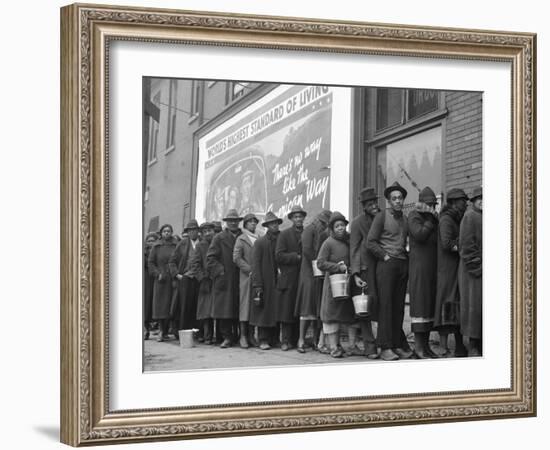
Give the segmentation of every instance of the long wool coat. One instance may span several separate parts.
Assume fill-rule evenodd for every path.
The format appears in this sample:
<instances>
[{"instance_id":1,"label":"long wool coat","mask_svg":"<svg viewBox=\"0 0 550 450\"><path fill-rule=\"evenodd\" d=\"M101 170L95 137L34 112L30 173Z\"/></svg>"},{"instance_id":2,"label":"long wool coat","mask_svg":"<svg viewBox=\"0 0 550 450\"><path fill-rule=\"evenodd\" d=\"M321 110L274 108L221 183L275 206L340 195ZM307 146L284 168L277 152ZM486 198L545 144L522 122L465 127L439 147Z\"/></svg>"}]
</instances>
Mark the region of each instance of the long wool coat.
<instances>
[{"instance_id":1,"label":"long wool coat","mask_svg":"<svg viewBox=\"0 0 550 450\"><path fill-rule=\"evenodd\" d=\"M278 313L278 309L280 302L280 292L276 286L277 284L278 272L275 255L277 241L280 233L271 233L269 230L265 235L259 238L254 244L252 255L253 267L251 279L252 291L260 288L263 292L263 305L257 306L252 302L250 309L250 316L249 321L251 325L262 327L275 327L277 323Z\"/></svg>"},{"instance_id":2,"label":"long wool coat","mask_svg":"<svg viewBox=\"0 0 550 450\"><path fill-rule=\"evenodd\" d=\"M410 314L413 321L413 328L420 327L417 331L428 331L432 327L434 315L437 284L437 240L438 220L433 214L415 209L408 214L409 251L409 280ZM422 319L421 323L415 323L415 319Z\"/></svg>"},{"instance_id":3,"label":"long wool coat","mask_svg":"<svg viewBox=\"0 0 550 450\"><path fill-rule=\"evenodd\" d=\"M323 242L317 260L318 268L324 271L325 275L322 294L320 317L322 321L328 323L332 322L347 323L352 323L355 319L355 313L352 300L351 298L341 299L337 300L333 299L330 283L329 275L340 273L339 269L338 262L343 261L349 268L350 262L349 235L346 234L342 240L336 238L332 235Z\"/></svg>"},{"instance_id":4,"label":"long wool coat","mask_svg":"<svg viewBox=\"0 0 550 450\"><path fill-rule=\"evenodd\" d=\"M367 239L374 217L363 213L354 218L350 227L350 252L351 263L350 272L354 275L360 275L367 284L367 289L366 293L373 296L377 296L376 281L376 270L377 258L368 250L367 243Z\"/></svg>"},{"instance_id":5,"label":"long wool coat","mask_svg":"<svg viewBox=\"0 0 550 450\"><path fill-rule=\"evenodd\" d=\"M199 320L208 319L212 318L212 282L207 269L207 254L210 243L205 240L201 240L197 245L191 257L190 266L196 278L199 282L199 288L197 306L197 313L196 318Z\"/></svg>"},{"instance_id":6,"label":"long wool coat","mask_svg":"<svg viewBox=\"0 0 550 450\"><path fill-rule=\"evenodd\" d=\"M280 303L278 310L278 321L285 323L292 323L296 321L294 314L297 294L300 268L301 262L302 246L301 239L302 231L293 226L281 232L277 241L276 252L276 261L280 270L280 275L277 282L277 286L281 292Z\"/></svg>"},{"instance_id":7,"label":"long wool coat","mask_svg":"<svg viewBox=\"0 0 550 450\"><path fill-rule=\"evenodd\" d=\"M250 297L250 292L251 286L250 279L252 256L252 248L253 244L250 238L246 232L243 232L236 240L233 252L233 262L236 264L240 271L239 278L239 320L246 323L249 319Z\"/></svg>"},{"instance_id":8,"label":"long wool coat","mask_svg":"<svg viewBox=\"0 0 550 450\"><path fill-rule=\"evenodd\" d=\"M302 234L302 259L301 263L295 312L294 313L296 317L304 316L319 317L320 311L320 304L323 282L323 278L313 277L312 261L316 259L321 246L328 236L328 232L322 225L319 220L315 220L305 228Z\"/></svg>"},{"instance_id":9,"label":"long wool coat","mask_svg":"<svg viewBox=\"0 0 550 450\"><path fill-rule=\"evenodd\" d=\"M152 318L153 293L154 281L155 277L149 273L148 268L148 261L149 257L152 247L152 245L145 244L144 261L143 284L143 317L144 323L151 322Z\"/></svg>"},{"instance_id":10,"label":"long wool coat","mask_svg":"<svg viewBox=\"0 0 550 450\"><path fill-rule=\"evenodd\" d=\"M176 275L185 275L194 278L194 275L190 274L190 263L194 250L191 241L188 237L184 237L177 245L169 260L169 265L171 274L175 281L175 285L177 286L177 292L174 297L175 303L171 305L171 313L174 317L178 317L182 316L181 308L185 306L186 296L190 293L186 291L186 282L183 280L177 280ZM190 298L186 301L188 302L194 303L195 299ZM191 293L196 292L194 289ZM183 325L183 319L181 325Z\"/></svg>"},{"instance_id":11,"label":"long wool coat","mask_svg":"<svg viewBox=\"0 0 550 450\"><path fill-rule=\"evenodd\" d=\"M440 216L438 234L438 258L436 304L435 307L434 328L443 331L452 332L456 331L460 323L460 299L458 285L458 276L459 256L458 247L460 223L462 216L457 210L446 207L444 207Z\"/></svg>"},{"instance_id":12,"label":"long wool coat","mask_svg":"<svg viewBox=\"0 0 550 450\"><path fill-rule=\"evenodd\" d=\"M482 212L472 208L466 212L463 219L460 227L459 244L460 260L459 267L459 289L460 295L461 329L463 335L470 338L481 339L482 335Z\"/></svg>"},{"instance_id":13,"label":"long wool coat","mask_svg":"<svg viewBox=\"0 0 550 450\"><path fill-rule=\"evenodd\" d=\"M239 315L239 268L233 263L233 250L236 239L236 235L227 229L215 235L209 248L207 254L207 268L213 281L213 298L212 317L216 319L237 319ZM239 230L237 236L243 231Z\"/></svg>"},{"instance_id":14,"label":"long wool coat","mask_svg":"<svg viewBox=\"0 0 550 450\"><path fill-rule=\"evenodd\" d=\"M170 312L170 308L173 290L172 277L169 266L169 260L176 247L177 241L172 237L168 240L161 239L154 244L149 255L148 264L149 273L155 278L153 289L153 309L152 316L153 320L167 319L171 318ZM162 278L159 281L159 275Z\"/></svg>"}]
</instances>

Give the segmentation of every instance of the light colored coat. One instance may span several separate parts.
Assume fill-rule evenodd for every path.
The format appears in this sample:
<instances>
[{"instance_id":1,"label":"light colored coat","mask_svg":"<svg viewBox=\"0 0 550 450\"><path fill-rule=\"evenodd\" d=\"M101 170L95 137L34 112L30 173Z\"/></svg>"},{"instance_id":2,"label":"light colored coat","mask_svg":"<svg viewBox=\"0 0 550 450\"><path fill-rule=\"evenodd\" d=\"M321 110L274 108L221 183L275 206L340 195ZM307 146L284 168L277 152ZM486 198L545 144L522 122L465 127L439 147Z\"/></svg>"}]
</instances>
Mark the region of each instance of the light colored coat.
<instances>
[{"instance_id":1,"label":"light colored coat","mask_svg":"<svg viewBox=\"0 0 550 450\"><path fill-rule=\"evenodd\" d=\"M250 278L251 274L252 254L253 245L256 240L245 230L236 240L233 252L233 261L238 267L240 272L239 283L239 289L240 293L239 300L239 321L244 322L249 322L250 304L250 297L251 285Z\"/></svg>"}]
</instances>

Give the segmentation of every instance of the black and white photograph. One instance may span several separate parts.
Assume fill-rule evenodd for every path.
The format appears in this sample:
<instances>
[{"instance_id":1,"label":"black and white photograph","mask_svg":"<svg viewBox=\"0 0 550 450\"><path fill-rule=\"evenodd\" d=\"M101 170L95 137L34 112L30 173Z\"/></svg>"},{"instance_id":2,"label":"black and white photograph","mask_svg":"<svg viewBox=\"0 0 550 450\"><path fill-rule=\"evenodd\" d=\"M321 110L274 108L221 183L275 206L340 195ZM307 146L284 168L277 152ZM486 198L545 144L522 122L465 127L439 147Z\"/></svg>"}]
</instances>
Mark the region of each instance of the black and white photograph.
<instances>
[{"instance_id":1,"label":"black and white photograph","mask_svg":"<svg viewBox=\"0 0 550 450\"><path fill-rule=\"evenodd\" d=\"M482 246L483 174L483 92L371 86L345 86L265 83L256 81L143 77L143 242L143 368L145 372L359 363L370 364L409 360L432 360L483 357Z\"/></svg>"}]
</instances>

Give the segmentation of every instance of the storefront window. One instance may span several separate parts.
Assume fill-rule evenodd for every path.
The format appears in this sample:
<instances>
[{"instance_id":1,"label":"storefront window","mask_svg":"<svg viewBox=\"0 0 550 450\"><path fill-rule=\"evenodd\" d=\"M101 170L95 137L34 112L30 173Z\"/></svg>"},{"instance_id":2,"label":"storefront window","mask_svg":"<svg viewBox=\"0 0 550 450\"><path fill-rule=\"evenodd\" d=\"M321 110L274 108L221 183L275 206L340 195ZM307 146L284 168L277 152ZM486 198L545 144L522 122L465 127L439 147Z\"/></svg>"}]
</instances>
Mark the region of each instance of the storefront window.
<instances>
[{"instance_id":1,"label":"storefront window","mask_svg":"<svg viewBox=\"0 0 550 450\"><path fill-rule=\"evenodd\" d=\"M382 88L377 90L377 105L376 130L379 131L402 123L403 109L403 99L404 89L394 89Z\"/></svg>"},{"instance_id":2,"label":"storefront window","mask_svg":"<svg viewBox=\"0 0 550 450\"><path fill-rule=\"evenodd\" d=\"M441 127L437 127L391 143L379 149L377 156L377 187L379 192L383 192L386 186L390 185L397 181L409 192L405 202L409 209L417 201L419 191L428 185L436 194L440 198L443 186L442 171L442 138ZM380 207L386 207L383 203Z\"/></svg>"},{"instance_id":3,"label":"storefront window","mask_svg":"<svg viewBox=\"0 0 550 450\"><path fill-rule=\"evenodd\" d=\"M408 118L409 120L435 110L438 108L438 92L433 90L423 90L420 89L416 90L408 90Z\"/></svg>"}]
</instances>

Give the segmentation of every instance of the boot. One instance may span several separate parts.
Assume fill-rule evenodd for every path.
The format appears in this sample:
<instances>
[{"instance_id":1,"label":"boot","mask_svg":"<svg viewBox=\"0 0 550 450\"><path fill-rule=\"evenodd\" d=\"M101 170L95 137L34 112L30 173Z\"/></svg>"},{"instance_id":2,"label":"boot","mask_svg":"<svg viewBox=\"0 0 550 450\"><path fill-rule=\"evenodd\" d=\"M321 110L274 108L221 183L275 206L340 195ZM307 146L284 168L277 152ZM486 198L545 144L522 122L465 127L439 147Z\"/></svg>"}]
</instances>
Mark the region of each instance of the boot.
<instances>
[{"instance_id":1,"label":"boot","mask_svg":"<svg viewBox=\"0 0 550 450\"><path fill-rule=\"evenodd\" d=\"M254 347L258 347L258 342L255 336L255 328L254 326L249 324L248 327L248 341L250 346Z\"/></svg>"},{"instance_id":2,"label":"boot","mask_svg":"<svg viewBox=\"0 0 550 450\"><path fill-rule=\"evenodd\" d=\"M414 351L416 355L419 359L426 359L430 358L425 347L425 336L424 338L425 333L417 332L415 332L414 335Z\"/></svg>"},{"instance_id":3,"label":"boot","mask_svg":"<svg viewBox=\"0 0 550 450\"><path fill-rule=\"evenodd\" d=\"M239 344L241 348L248 349L249 345L247 338L247 333L248 329L247 322L240 322L240 337Z\"/></svg>"}]
</instances>

